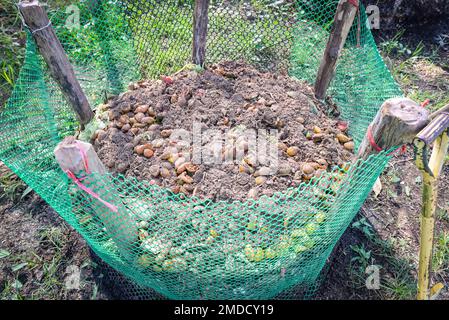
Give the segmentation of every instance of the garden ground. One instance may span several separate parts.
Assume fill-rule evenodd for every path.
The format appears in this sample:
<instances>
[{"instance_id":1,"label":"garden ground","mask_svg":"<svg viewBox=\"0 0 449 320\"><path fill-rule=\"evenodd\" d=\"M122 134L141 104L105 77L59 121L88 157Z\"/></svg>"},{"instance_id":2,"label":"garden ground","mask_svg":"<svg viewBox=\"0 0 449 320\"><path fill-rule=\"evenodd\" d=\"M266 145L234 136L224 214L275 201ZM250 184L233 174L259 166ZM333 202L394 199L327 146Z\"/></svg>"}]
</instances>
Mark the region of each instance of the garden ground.
<instances>
[{"instance_id":1,"label":"garden ground","mask_svg":"<svg viewBox=\"0 0 449 320\"><path fill-rule=\"evenodd\" d=\"M419 172L413 165L413 151L410 146L406 154L394 156L381 178L382 188L371 195L337 246L329 262L329 268L316 295L317 299L412 299L416 293L416 276L419 227L420 195L422 184ZM108 287L107 275L109 271L90 250L83 239L56 214L45 202L4 166L0 164L0 269L0 299L98 299L123 298ZM429 108L436 109L449 103L449 26L438 22L425 28L381 33L376 34L376 39L387 65L407 96L417 101L432 100ZM1 106L9 95L23 58L24 33L20 31L20 20L13 5L2 0L0 37L2 48L0 98ZM441 282L446 285L439 298L448 300L449 272L449 193L441 192L437 213L438 218L433 263L433 283ZM371 265L380 265L381 285L379 290L367 290L365 284L367 276L366 268ZM79 289L67 290L74 268L81 270L81 281ZM449 169L446 165L440 184L440 191L448 190Z\"/></svg>"}]
</instances>

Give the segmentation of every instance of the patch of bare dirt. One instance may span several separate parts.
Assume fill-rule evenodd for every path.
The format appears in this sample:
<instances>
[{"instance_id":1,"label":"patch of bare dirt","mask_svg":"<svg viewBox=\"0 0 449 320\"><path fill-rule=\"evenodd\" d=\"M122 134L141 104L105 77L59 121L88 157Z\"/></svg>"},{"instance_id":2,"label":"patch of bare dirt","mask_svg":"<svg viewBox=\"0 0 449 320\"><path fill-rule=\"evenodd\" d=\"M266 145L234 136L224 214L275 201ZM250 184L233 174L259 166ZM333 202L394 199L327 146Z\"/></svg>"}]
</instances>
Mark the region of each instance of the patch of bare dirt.
<instances>
[{"instance_id":1,"label":"patch of bare dirt","mask_svg":"<svg viewBox=\"0 0 449 320\"><path fill-rule=\"evenodd\" d=\"M385 172L381 177L382 188L377 197L373 192L368 198L354 222L366 219L366 231L362 233L363 228L355 228L353 224L343 235L330 258L323 283L315 297L321 299L415 299L416 293L419 247L422 184L421 173L413 163L413 150L409 147L408 153L401 155L396 155L390 162ZM449 298L449 261L447 256L441 259L436 258L444 249L440 243L441 235L449 235L449 193L445 190L449 189L449 168L446 164L439 180L439 195L437 208L433 266L431 276L431 285L441 282L444 287L437 299L445 300ZM381 287L377 290L368 290L364 284L369 274L365 273L367 266L376 265L380 267L380 279ZM367 261L360 263L360 256L352 249L357 247L369 252Z\"/></svg>"},{"instance_id":2,"label":"patch of bare dirt","mask_svg":"<svg viewBox=\"0 0 449 320\"><path fill-rule=\"evenodd\" d=\"M39 196L32 192L22 200L17 199L13 201L5 197L0 197L0 299L100 299L106 296L99 291L97 285L99 272L95 270L91 253L87 245L80 235L66 224L53 209L46 204ZM79 287L71 281L77 277L74 267L79 271ZM0 162L0 168L4 174L7 169ZM0 196L4 195L1 189Z\"/></svg>"},{"instance_id":3,"label":"patch of bare dirt","mask_svg":"<svg viewBox=\"0 0 449 320\"><path fill-rule=\"evenodd\" d=\"M409 150L407 154L392 160L386 172L381 179L383 186L382 190L378 197L370 196L365 204L367 218L382 239L393 239L394 250L397 256L410 260L416 271L418 266L420 226L420 217L422 205L422 182L421 173L414 164L413 157L413 151ZM434 256L440 249L438 239L444 233L449 234L449 195L447 191L449 187L449 168L446 164L439 179L438 189L439 193L436 217L436 224L434 250ZM440 298L445 299L449 298L449 260L446 256L446 261L442 261L442 265L438 265L438 262L434 260L433 267L433 285L441 281L445 286Z\"/></svg>"}]
</instances>

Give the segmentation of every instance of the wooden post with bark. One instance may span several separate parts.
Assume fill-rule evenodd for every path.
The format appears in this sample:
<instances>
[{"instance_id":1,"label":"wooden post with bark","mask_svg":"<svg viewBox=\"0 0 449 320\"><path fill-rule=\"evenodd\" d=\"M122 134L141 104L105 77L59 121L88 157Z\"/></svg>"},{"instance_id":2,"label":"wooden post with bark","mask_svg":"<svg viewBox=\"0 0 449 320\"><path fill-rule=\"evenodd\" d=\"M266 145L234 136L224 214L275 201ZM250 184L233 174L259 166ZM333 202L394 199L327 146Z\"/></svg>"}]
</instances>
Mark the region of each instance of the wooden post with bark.
<instances>
[{"instance_id":1,"label":"wooden post with bark","mask_svg":"<svg viewBox=\"0 0 449 320\"><path fill-rule=\"evenodd\" d=\"M351 27L359 7L359 0L341 0L338 4L334 20L334 24L320 65L315 84L315 97L321 100L325 98L326 92L333 77L334 77L338 58L345 43Z\"/></svg>"},{"instance_id":2,"label":"wooden post with bark","mask_svg":"<svg viewBox=\"0 0 449 320\"><path fill-rule=\"evenodd\" d=\"M416 135L429 123L430 119L429 111L410 99L406 98L393 98L385 101L372 122L364 139L359 147L358 158L366 159L369 155L380 151L378 150L388 150L396 146L400 146L412 142Z\"/></svg>"},{"instance_id":3,"label":"wooden post with bark","mask_svg":"<svg viewBox=\"0 0 449 320\"><path fill-rule=\"evenodd\" d=\"M358 158L366 159L370 155L381 150L387 150L403 144L413 142L415 147L415 161L423 176L422 207L420 222L420 246L418 276L418 290L417 299L422 300L433 299L442 287L440 282L429 290L431 265L434 236L435 216L438 193L438 181L449 145L449 105L430 115L428 110L408 98L396 98L385 101L369 128L368 132L359 149ZM431 145L433 145L431 156L428 160L428 155Z\"/></svg>"},{"instance_id":4,"label":"wooden post with bark","mask_svg":"<svg viewBox=\"0 0 449 320\"><path fill-rule=\"evenodd\" d=\"M346 174L343 181L339 181L338 191L328 215L329 219L335 219L337 224L341 219L341 213L352 209L354 214L360 209L358 200L360 196L361 187L370 187L366 185L372 181L363 178L363 171L368 169L366 165L359 163L359 160L365 160L371 155L376 154L384 150L388 150L413 141L413 138L429 123L429 112L418 104L407 98L394 98L385 101L372 122L367 132L371 133L371 135L367 134L361 144L357 156L352 163L353 167Z\"/></svg>"},{"instance_id":5,"label":"wooden post with bark","mask_svg":"<svg viewBox=\"0 0 449 320\"><path fill-rule=\"evenodd\" d=\"M399 98L386 100L383 104L370 126L371 138L366 136L359 148L359 152L356 158L353 160L352 165L340 179L330 175L329 183L329 187L334 188L333 183L338 191L332 201L332 205L327 214L328 223L334 223L342 228L346 228L347 224L342 224L341 218L343 213L355 215L360 209L360 197L363 197L361 189L373 187L369 184L375 181L367 179L365 170L374 170L375 164L361 163L360 160L365 160L371 155L381 152L381 150L388 150L401 145L412 141L414 136L428 123L428 111L423 108L409 99Z\"/></svg>"},{"instance_id":6,"label":"wooden post with bark","mask_svg":"<svg viewBox=\"0 0 449 320\"><path fill-rule=\"evenodd\" d=\"M67 137L55 148L54 152L56 160L63 171L68 174L79 189L79 191L85 193L85 197L89 200L90 205L86 205L85 210L91 209L93 215L97 217L102 223L118 248L123 257L128 258L132 258L132 250L134 242L137 240L137 226L135 220L123 204L120 196L112 180L106 175L107 171L91 144L77 140L73 137ZM91 173L97 173L103 176L100 179L96 176L89 175ZM83 172L85 176L81 179L79 179Z\"/></svg>"},{"instance_id":7,"label":"wooden post with bark","mask_svg":"<svg viewBox=\"0 0 449 320\"><path fill-rule=\"evenodd\" d=\"M21 1L18 6L21 14L26 25L34 37L36 44L49 69L51 75L57 83L73 109L82 125L89 123L92 119L94 115L91 109L88 101L75 75L74 71L62 46L53 29L46 13L37 0Z\"/></svg>"},{"instance_id":8,"label":"wooden post with bark","mask_svg":"<svg viewBox=\"0 0 449 320\"><path fill-rule=\"evenodd\" d=\"M205 61L206 57L206 48L208 25L208 12L210 0L196 0L195 5L193 17L193 51L192 53L193 63L197 65L204 66Z\"/></svg>"}]
</instances>

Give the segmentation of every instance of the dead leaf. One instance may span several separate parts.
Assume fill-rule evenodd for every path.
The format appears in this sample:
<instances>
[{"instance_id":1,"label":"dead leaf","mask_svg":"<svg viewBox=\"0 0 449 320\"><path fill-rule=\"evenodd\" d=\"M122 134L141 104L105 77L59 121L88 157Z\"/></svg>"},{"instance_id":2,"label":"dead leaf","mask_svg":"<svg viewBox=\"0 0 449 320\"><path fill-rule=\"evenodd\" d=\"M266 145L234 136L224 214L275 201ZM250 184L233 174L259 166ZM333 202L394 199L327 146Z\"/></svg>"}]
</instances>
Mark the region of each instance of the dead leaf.
<instances>
[{"instance_id":1,"label":"dead leaf","mask_svg":"<svg viewBox=\"0 0 449 320\"><path fill-rule=\"evenodd\" d=\"M430 290L430 300L436 300L438 297L440 293L444 287L445 286L441 283L437 283L437 284L433 286Z\"/></svg>"},{"instance_id":2,"label":"dead leaf","mask_svg":"<svg viewBox=\"0 0 449 320\"><path fill-rule=\"evenodd\" d=\"M380 178L378 178L375 183L373 187L373 191L375 195L376 199L378 197L381 192L382 188L382 184Z\"/></svg>"}]
</instances>

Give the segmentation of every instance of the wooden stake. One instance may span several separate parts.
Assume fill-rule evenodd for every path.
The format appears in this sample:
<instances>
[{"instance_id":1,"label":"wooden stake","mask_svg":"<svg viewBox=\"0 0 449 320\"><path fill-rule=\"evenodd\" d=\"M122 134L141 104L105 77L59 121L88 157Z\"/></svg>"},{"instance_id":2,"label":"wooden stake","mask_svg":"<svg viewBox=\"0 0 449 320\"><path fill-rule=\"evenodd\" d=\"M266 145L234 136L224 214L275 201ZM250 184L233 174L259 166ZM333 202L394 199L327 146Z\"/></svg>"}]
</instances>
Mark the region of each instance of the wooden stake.
<instances>
[{"instance_id":1,"label":"wooden stake","mask_svg":"<svg viewBox=\"0 0 449 320\"><path fill-rule=\"evenodd\" d=\"M408 98L396 98L388 100L384 103L370 126L371 140L367 134L359 149L358 157L364 159L374 152L379 152L378 148L387 150L413 141L418 151L416 158L417 165L423 173L423 207L421 215L420 246L418 281L418 299L423 300L429 298L429 274L432 252L437 194L437 180L442 167L449 144L449 138L447 130L449 123L449 114L442 113L429 124L431 117L430 112ZM424 148L431 144L435 140L433 152L428 165L422 158L426 156Z\"/></svg>"},{"instance_id":2,"label":"wooden stake","mask_svg":"<svg viewBox=\"0 0 449 320\"><path fill-rule=\"evenodd\" d=\"M377 146L383 150L388 150L395 146L399 146L412 142L415 136L429 123L430 119L429 112L424 108L415 102L407 98L394 98L385 101L368 129L371 131L373 140ZM359 147L358 157L364 159L373 153L379 152L375 146L373 146L367 134Z\"/></svg>"},{"instance_id":3,"label":"wooden stake","mask_svg":"<svg viewBox=\"0 0 449 320\"><path fill-rule=\"evenodd\" d=\"M348 210L358 210L359 208L355 201L356 197L360 192L361 184L368 182L360 178L360 170L364 170L362 165L357 162L361 159L365 160L372 154L382 152L377 149L387 150L411 142L419 131L426 126L429 120L429 112L416 103L409 99L405 98L394 98L385 101L370 126L372 135L372 139L368 138L368 134L362 142L357 156L352 163L352 168L340 183L336 198L333 200L333 204L329 217L340 217L341 213ZM359 183L354 183L353 179L358 179ZM378 148L374 147L371 142L374 142Z\"/></svg>"},{"instance_id":4,"label":"wooden stake","mask_svg":"<svg viewBox=\"0 0 449 320\"><path fill-rule=\"evenodd\" d=\"M53 78L57 82L76 114L81 124L84 125L90 122L94 115L90 107L89 103L76 78L73 69L63 48L53 29L46 13L37 0L21 1L19 4L19 9L24 21L30 30L36 42L38 48L46 63Z\"/></svg>"},{"instance_id":5,"label":"wooden stake","mask_svg":"<svg viewBox=\"0 0 449 320\"><path fill-rule=\"evenodd\" d=\"M336 64L346 40L355 17L358 10L358 0L340 0L335 15L333 28L331 33L320 65L315 84L315 97L321 100L325 98L327 90L331 81L335 74Z\"/></svg>"},{"instance_id":6,"label":"wooden stake","mask_svg":"<svg viewBox=\"0 0 449 320\"><path fill-rule=\"evenodd\" d=\"M137 228L136 221L129 214L124 206L113 182L106 175L99 181L94 181L92 176L87 175L80 183L98 196L98 198L80 188L80 192L85 192L87 198L91 199L91 207L94 215L96 215L106 228L109 234L117 246L124 257L131 257L133 244L137 239ZM80 173L88 171L104 175L108 172L99 158L91 144L77 140L73 137L67 137L55 148L54 153L57 161L64 172L70 171L78 178ZM116 207L116 211L110 208L104 202ZM85 160L87 162L87 169Z\"/></svg>"},{"instance_id":7,"label":"wooden stake","mask_svg":"<svg viewBox=\"0 0 449 320\"><path fill-rule=\"evenodd\" d=\"M205 61L206 57L206 47L208 24L208 11L210 0L196 0L195 5L193 19L193 63L197 65L204 66Z\"/></svg>"}]
</instances>

